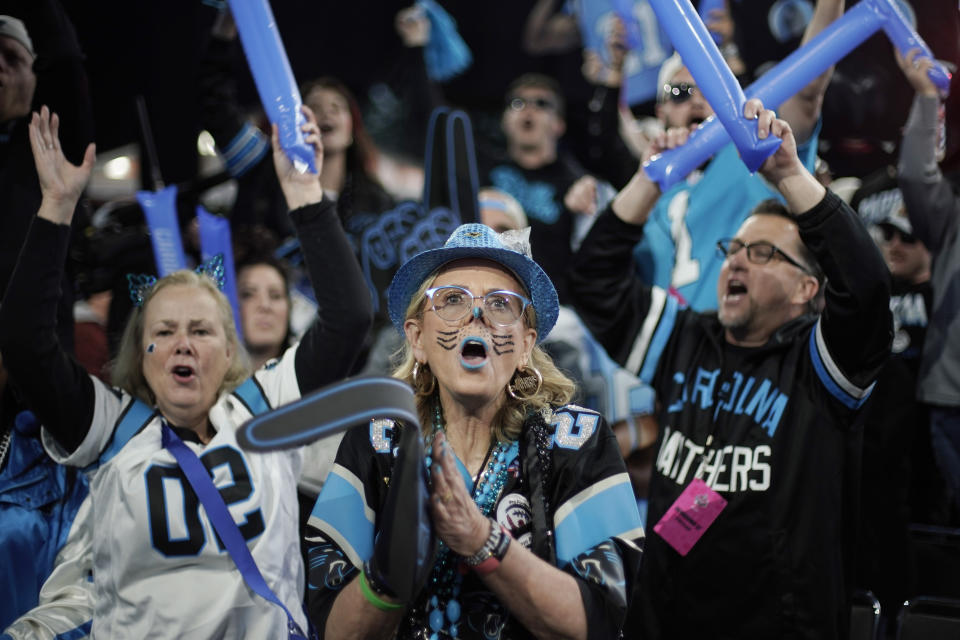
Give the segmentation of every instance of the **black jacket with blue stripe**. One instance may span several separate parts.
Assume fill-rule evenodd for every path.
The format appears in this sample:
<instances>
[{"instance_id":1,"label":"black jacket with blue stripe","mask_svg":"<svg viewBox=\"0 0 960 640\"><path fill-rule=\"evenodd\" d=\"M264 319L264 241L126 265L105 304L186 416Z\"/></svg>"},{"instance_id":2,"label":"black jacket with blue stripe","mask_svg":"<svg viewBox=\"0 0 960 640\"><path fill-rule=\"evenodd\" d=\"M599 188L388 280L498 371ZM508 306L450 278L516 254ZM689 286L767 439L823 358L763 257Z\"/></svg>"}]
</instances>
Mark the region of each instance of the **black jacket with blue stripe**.
<instances>
[{"instance_id":1,"label":"black jacket with blue stripe","mask_svg":"<svg viewBox=\"0 0 960 640\"><path fill-rule=\"evenodd\" d=\"M830 192L815 208L796 218L802 240L817 258L827 277L824 313L798 317L781 326L762 347L744 348L728 344L716 313L703 314L680 308L674 298L639 281L633 271L632 248L642 235L642 227L621 222L609 209L600 216L581 248L572 270L573 291L581 317L614 358L652 384L657 394L659 432L649 496L648 528L652 528L697 475L729 503L685 557L654 532L647 541L639 591L629 616L643 629L643 638L705 637L720 638L846 638L848 626L850 538L856 513L855 495L859 472L859 440L855 426L857 414L888 355L892 334L888 272L869 235L850 208Z\"/></svg>"}]
</instances>

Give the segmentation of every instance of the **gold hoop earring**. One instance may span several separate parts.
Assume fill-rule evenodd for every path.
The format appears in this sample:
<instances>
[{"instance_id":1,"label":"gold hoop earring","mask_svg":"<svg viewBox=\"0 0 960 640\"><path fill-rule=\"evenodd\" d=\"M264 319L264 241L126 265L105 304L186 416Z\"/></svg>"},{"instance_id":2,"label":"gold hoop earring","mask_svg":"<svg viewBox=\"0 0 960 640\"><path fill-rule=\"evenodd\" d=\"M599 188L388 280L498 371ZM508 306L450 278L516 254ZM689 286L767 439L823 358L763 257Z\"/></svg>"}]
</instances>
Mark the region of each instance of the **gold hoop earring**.
<instances>
[{"instance_id":1,"label":"gold hoop earring","mask_svg":"<svg viewBox=\"0 0 960 640\"><path fill-rule=\"evenodd\" d=\"M536 396L541 390L543 383L543 379L542 375L536 367L530 367L533 373L532 375L516 376L514 380L507 384L506 390L511 397L519 401L526 401ZM518 395L516 391L520 391L524 395ZM527 392L532 388L532 392ZM523 370L517 370L518 373Z\"/></svg>"},{"instance_id":2,"label":"gold hoop earring","mask_svg":"<svg viewBox=\"0 0 960 640\"><path fill-rule=\"evenodd\" d=\"M429 371L428 366L425 364L421 370L419 361L415 361L411 375L413 383L413 386L417 394L427 396L433 392L436 384L436 379L431 374L430 379L430 387L424 390L420 390L421 382L418 378L421 371Z\"/></svg>"}]
</instances>

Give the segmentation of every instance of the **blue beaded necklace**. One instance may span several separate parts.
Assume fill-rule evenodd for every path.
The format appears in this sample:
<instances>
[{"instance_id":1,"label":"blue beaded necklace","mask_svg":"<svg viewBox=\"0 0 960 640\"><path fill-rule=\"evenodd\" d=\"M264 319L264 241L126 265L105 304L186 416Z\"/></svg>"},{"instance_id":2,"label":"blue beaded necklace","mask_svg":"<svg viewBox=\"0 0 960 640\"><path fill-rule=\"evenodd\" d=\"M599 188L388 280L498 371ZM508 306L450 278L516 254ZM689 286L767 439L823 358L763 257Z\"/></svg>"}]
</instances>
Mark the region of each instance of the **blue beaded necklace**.
<instances>
[{"instance_id":1,"label":"blue beaded necklace","mask_svg":"<svg viewBox=\"0 0 960 640\"><path fill-rule=\"evenodd\" d=\"M441 540L430 581L430 590L428 621L430 631L429 640L439 640L442 632L453 639L458 637L461 608L459 598L462 580L467 568ZM482 513L488 517L506 482L508 475L507 469L509 461L505 459L511 444L499 442L490 449L485 470L478 474L472 497ZM436 403L434 418L434 428L425 446L427 468L432 464L432 442L438 432L445 431L439 402Z\"/></svg>"}]
</instances>

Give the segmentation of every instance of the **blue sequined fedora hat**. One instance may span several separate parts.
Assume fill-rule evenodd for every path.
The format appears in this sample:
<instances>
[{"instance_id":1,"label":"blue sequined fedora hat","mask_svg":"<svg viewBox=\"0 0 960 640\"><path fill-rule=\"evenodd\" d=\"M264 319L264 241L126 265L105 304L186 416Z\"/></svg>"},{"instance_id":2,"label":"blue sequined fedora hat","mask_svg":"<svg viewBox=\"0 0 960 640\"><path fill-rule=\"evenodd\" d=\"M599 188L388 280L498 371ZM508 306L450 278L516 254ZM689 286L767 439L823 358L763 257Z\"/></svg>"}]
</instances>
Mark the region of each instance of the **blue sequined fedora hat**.
<instances>
[{"instance_id":1,"label":"blue sequined fedora hat","mask_svg":"<svg viewBox=\"0 0 960 640\"><path fill-rule=\"evenodd\" d=\"M493 261L509 269L525 287L536 313L537 321L537 342L543 341L556 322L559 309L558 297L553 284L541 267L530 258L529 229L521 231L509 231L499 234L483 224L472 223L462 225L455 230L441 248L427 250L412 257L400 267L394 276L388 290L388 304L391 321L400 334L404 335L403 325L406 311L412 297L428 276L440 267L452 261L467 258L480 258Z\"/></svg>"}]
</instances>

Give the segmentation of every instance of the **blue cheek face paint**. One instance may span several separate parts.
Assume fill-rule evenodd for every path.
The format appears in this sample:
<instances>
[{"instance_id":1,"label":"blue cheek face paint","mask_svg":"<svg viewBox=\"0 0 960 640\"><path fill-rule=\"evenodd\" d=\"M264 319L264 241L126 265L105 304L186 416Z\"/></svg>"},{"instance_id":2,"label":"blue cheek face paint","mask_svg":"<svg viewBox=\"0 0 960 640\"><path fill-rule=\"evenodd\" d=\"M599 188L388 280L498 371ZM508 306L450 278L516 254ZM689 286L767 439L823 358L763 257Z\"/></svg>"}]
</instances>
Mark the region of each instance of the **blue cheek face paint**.
<instances>
[{"instance_id":1,"label":"blue cheek face paint","mask_svg":"<svg viewBox=\"0 0 960 640\"><path fill-rule=\"evenodd\" d=\"M152 343L147 346L146 351L148 353L152 353L155 351L156 347L155 343Z\"/></svg>"},{"instance_id":2,"label":"blue cheek face paint","mask_svg":"<svg viewBox=\"0 0 960 640\"><path fill-rule=\"evenodd\" d=\"M463 356L463 350L465 345L469 342L477 342L483 345L484 352L485 356L490 350L485 340L476 336L471 336L464 339L460 344L460 361L462 366L467 369L474 370L481 368L489 361L486 356L478 363L471 363L466 361Z\"/></svg>"}]
</instances>

